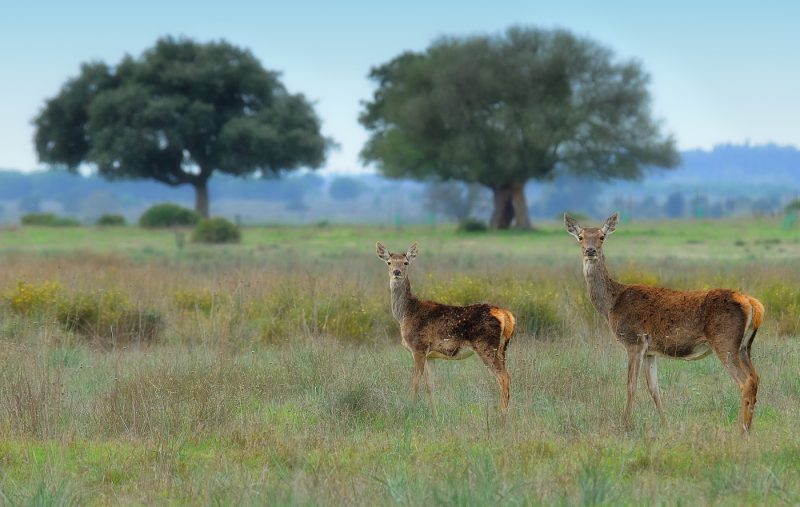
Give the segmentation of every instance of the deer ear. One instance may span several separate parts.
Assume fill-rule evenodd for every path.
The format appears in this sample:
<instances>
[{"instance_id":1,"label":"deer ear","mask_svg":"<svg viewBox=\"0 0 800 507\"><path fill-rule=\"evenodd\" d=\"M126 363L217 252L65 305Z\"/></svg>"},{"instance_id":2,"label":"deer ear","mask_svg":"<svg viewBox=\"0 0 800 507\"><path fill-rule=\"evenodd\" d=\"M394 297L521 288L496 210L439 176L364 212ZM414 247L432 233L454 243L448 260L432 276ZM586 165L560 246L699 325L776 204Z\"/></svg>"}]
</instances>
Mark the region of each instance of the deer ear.
<instances>
[{"instance_id":1,"label":"deer ear","mask_svg":"<svg viewBox=\"0 0 800 507\"><path fill-rule=\"evenodd\" d=\"M410 262L414 260L418 254L418 246L417 242L414 242L409 248L406 254L406 257L408 260Z\"/></svg>"},{"instance_id":2,"label":"deer ear","mask_svg":"<svg viewBox=\"0 0 800 507\"><path fill-rule=\"evenodd\" d=\"M618 222L618 213L616 212L608 218L605 223L601 229L604 235L608 235L612 234L615 230Z\"/></svg>"},{"instance_id":3,"label":"deer ear","mask_svg":"<svg viewBox=\"0 0 800 507\"><path fill-rule=\"evenodd\" d=\"M376 253L379 258L385 261L387 261L390 259L390 255L388 249L378 241L377 243L376 241Z\"/></svg>"},{"instance_id":4,"label":"deer ear","mask_svg":"<svg viewBox=\"0 0 800 507\"><path fill-rule=\"evenodd\" d=\"M583 229L579 225L575 219L571 217L567 212L564 216L564 221L567 232L573 236L577 239Z\"/></svg>"}]
</instances>

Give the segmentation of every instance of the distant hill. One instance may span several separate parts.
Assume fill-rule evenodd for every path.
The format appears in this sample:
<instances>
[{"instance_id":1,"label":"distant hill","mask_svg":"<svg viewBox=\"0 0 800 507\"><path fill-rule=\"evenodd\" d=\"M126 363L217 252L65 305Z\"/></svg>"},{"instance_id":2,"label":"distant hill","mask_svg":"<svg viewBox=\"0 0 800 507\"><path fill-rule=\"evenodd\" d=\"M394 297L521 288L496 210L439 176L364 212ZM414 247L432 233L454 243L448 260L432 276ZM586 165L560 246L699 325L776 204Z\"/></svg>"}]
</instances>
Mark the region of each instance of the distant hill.
<instances>
[{"instance_id":1,"label":"distant hill","mask_svg":"<svg viewBox=\"0 0 800 507\"><path fill-rule=\"evenodd\" d=\"M611 209L626 209L632 215L647 217L681 216L708 212L712 216L776 212L783 204L800 195L800 151L793 146L763 145L720 145L709 151L693 150L682 152L682 166L671 170L651 169L643 180L602 182L582 180L564 175L549 183L530 182L526 188L532 215L551 218L567 209L599 217ZM224 176L213 178L210 183L211 213L250 222L306 223L320 221L385 223L426 222L437 219L433 211L424 208L426 184L407 180L389 180L376 174L348 175L309 172L280 179L240 179ZM0 169L0 222L17 223L21 214L38 210L58 212L90 222L101 213L122 213L134 221L152 203L169 201L192 206L193 193L190 187L171 187L151 181L107 181L95 176L84 177L57 171L27 173ZM356 188L348 199L348 192L329 192L332 181L345 176ZM487 213L489 194L483 193L474 213L481 219ZM347 184L339 181L340 189Z\"/></svg>"},{"instance_id":2,"label":"distant hill","mask_svg":"<svg viewBox=\"0 0 800 507\"><path fill-rule=\"evenodd\" d=\"M724 185L735 184L800 187L800 150L794 147L770 144L757 146L743 145L717 145L711 151L693 150L682 152L682 165L672 171L653 171L648 179L668 184L720 184Z\"/></svg>"}]
</instances>

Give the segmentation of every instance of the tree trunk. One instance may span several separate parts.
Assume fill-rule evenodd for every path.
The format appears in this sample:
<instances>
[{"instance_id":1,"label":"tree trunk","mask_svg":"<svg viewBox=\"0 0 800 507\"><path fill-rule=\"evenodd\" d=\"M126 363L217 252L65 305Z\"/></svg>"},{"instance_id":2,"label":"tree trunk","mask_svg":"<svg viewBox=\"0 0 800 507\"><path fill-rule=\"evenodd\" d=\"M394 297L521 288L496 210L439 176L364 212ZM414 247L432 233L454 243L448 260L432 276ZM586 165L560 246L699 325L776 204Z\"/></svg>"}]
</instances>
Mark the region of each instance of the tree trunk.
<instances>
[{"instance_id":1,"label":"tree trunk","mask_svg":"<svg viewBox=\"0 0 800 507\"><path fill-rule=\"evenodd\" d=\"M494 199L494 208L490 223L490 229L506 229L510 228L512 221L516 222L516 228L523 229L531 229L531 224L528 214L527 203L524 191L524 183L516 183L505 186L492 188Z\"/></svg>"},{"instance_id":2,"label":"tree trunk","mask_svg":"<svg viewBox=\"0 0 800 507\"><path fill-rule=\"evenodd\" d=\"M494 207L490 222L490 227L492 230L503 229L508 229L514 216L514 210L511 201L512 192L510 187L493 187Z\"/></svg>"},{"instance_id":3,"label":"tree trunk","mask_svg":"<svg viewBox=\"0 0 800 507\"><path fill-rule=\"evenodd\" d=\"M194 184L195 192L195 211L203 218L209 218L209 205L208 184L208 180L201 180Z\"/></svg>"},{"instance_id":4,"label":"tree trunk","mask_svg":"<svg viewBox=\"0 0 800 507\"><path fill-rule=\"evenodd\" d=\"M528 212L527 200L524 191L524 183L516 183L512 185L512 190L511 202L517 229L527 230L531 229L531 224Z\"/></svg>"}]
</instances>

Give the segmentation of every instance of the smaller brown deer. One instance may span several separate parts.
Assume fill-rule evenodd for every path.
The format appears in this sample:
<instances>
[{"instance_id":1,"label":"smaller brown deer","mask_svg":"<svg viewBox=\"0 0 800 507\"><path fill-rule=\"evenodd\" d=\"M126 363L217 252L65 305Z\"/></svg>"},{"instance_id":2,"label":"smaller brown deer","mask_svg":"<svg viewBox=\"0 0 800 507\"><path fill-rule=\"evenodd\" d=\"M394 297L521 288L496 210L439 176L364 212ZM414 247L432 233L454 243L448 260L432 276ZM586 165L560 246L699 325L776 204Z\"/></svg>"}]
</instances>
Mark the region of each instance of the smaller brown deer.
<instances>
[{"instance_id":1,"label":"smaller brown deer","mask_svg":"<svg viewBox=\"0 0 800 507\"><path fill-rule=\"evenodd\" d=\"M432 388L426 365L428 359L461 360L476 353L484 363L495 375L500 387L500 406L503 411L507 409L510 396L510 377L506 369L505 360L506 348L515 328L515 318L510 311L487 304L476 304L465 306L452 306L429 301L421 301L413 295L408 275L408 267L418 255L417 242L413 243L406 253L396 254L391 253L378 241L376 247L377 256L386 263L390 281L392 315L399 322L403 346L411 352L415 366L412 381L414 397L418 398L419 379L424 373L427 388L432 400Z\"/></svg>"},{"instance_id":2,"label":"smaller brown deer","mask_svg":"<svg viewBox=\"0 0 800 507\"><path fill-rule=\"evenodd\" d=\"M647 386L662 421L666 422L660 398L656 365L656 356L689 360L701 359L714 352L738 385L741 392L740 422L744 432L749 432L755 407L759 378L751 360L751 346L764 315L764 307L757 299L733 290L721 289L682 291L650 286L623 284L612 279L606 268L602 247L605 239L615 231L618 218L616 213L609 217L601 228L581 227L571 216L564 214L566 230L579 241L583 256L583 271L590 299L595 307L606 319L612 331L628 352L627 401L623 417L624 426L630 427L629 419L640 369L644 366Z\"/></svg>"}]
</instances>

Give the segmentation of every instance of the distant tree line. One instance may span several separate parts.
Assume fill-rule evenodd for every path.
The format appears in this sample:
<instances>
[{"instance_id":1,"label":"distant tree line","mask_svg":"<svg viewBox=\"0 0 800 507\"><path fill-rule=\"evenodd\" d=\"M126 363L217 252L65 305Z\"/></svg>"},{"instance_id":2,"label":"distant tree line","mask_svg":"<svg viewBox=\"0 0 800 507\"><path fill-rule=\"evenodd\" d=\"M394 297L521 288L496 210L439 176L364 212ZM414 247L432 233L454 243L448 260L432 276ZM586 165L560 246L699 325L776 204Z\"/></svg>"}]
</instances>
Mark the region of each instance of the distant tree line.
<instances>
[{"instance_id":1,"label":"distant tree line","mask_svg":"<svg viewBox=\"0 0 800 507\"><path fill-rule=\"evenodd\" d=\"M373 222L393 223L395 215L418 224L433 221L463 222L470 218L488 222L493 204L491 191L484 186L453 181L421 183L410 180L391 180L371 174L328 177L309 172L283 178L249 179L220 175L209 182L209 193L215 199L225 201L226 216L234 219L238 209L251 209L247 221L253 223L275 220L268 215L259 215L253 205L260 202L260 209L285 209L284 217L294 216L301 221L331 220L327 210L338 209L340 219ZM634 219L695 217L702 218L776 214L800 194L800 189L789 184L777 189L767 186L749 186L744 196L741 186L731 185L731 189L711 193L684 183L679 189L667 183L656 187L653 179L637 187L618 182L604 182L565 174L548 183L528 183L526 193L532 197L528 210L532 218L553 219L567 210L601 218L611 210L617 210ZM122 214L134 220L146 206L161 202L191 203L193 196L191 188L174 189L149 181L106 181L97 175L83 176L57 171L26 173L0 170L0 222L17 221L23 213L54 212L92 223L104 213ZM692 180L696 172L685 175Z\"/></svg>"},{"instance_id":2,"label":"distant tree line","mask_svg":"<svg viewBox=\"0 0 800 507\"><path fill-rule=\"evenodd\" d=\"M736 216L748 216L775 215L784 212L784 207L779 199L762 196L721 196L711 197L705 193L673 191L662 202L653 195L648 195L642 198L632 198L616 197L611 204L611 208L621 210L630 217L643 219L662 218L676 219L691 218L720 218Z\"/></svg>"}]
</instances>

